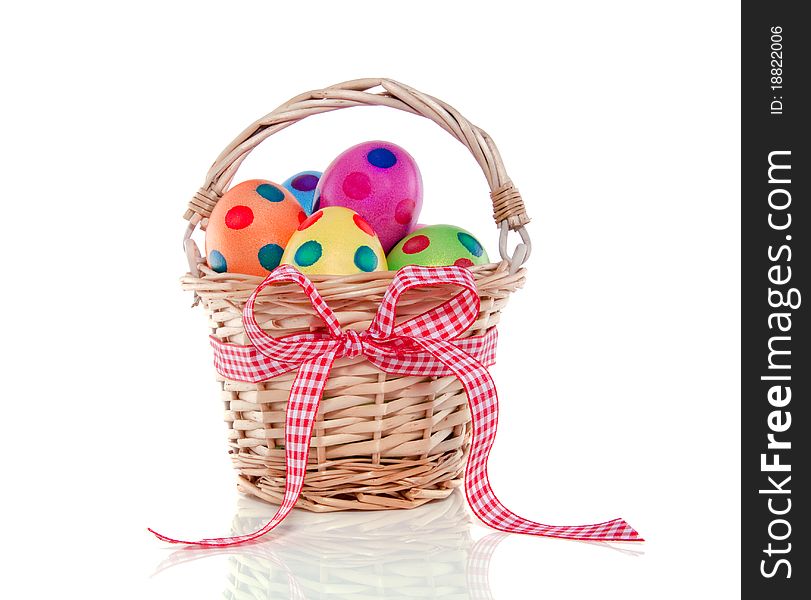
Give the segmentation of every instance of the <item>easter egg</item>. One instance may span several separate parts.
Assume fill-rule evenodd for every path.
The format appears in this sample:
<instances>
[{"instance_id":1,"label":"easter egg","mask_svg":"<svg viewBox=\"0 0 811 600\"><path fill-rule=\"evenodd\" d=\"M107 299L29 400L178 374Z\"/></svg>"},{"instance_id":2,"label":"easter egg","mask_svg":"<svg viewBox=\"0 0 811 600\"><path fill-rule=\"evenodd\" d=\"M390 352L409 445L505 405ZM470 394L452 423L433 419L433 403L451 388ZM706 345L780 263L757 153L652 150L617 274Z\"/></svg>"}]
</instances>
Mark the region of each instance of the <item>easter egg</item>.
<instances>
[{"instance_id":1,"label":"easter egg","mask_svg":"<svg viewBox=\"0 0 811 600\"><path fill-rule=\"evenodd\" d=\"M305 274L323 274L342 275L376 271L384 271L388 269L385 254L378 237L368 223L359 215L350 209L342 207L327 207L316 211L302 222L290 238L281 260L282 263L292 265Z\"/></svg>"},{"instance_id":2,"label":"easter egg","mask_svg":"<svg viewBox=\"0 0 811 600\"><path fill-rule=\"evenodd\" d=\"M227 191L217 203L209 218L205 241L207 261L210 268L219 273L226 272L265 276L279 264L284 248L294 231L307 216L292 194L280 185L264 180L250 180L238 184Z\"/></svg>"},{"instance_id":3,"label":"easter egg","mask_svg":"<svg viewBox=\"0 0 811 600\"><path fill-rule=\"evenodd\" d=\"M391 143L380 141L372 141L359 144L343 152L328 166L320 180L316 192L316 208L339 206L350 208L362 216L378 234L384 250L388 252L399 240L412 231L417 221L422 205L423 186L420 172L413 158L403 148Z\"/></svg>"},{"instance_id":4,"label":"easter egg","mask_svg":"<svg viewBox=\"0 0 811 600\"><path fill-rule=\"evenodd\" d=\"M430 225L418 229L399 242L389 253L387 257L388 265L391 270L398 270L406 265L439 266L455 265L467 267L489 263L489 258L483 246L472 234L461 228L450 225Z\"/></svg>"},{"instance_id":5,"label":"easter egg","mask_svg":"<svg viewBox=\"0 0 811 600\"><path fill-rule=\"evenodd\" d=\"M290 177L282 184L287 190L291 192L304 210L308 216L313 212L315 191L322 174L320 171L303 171Z\"/></svg>"}]
</instances>

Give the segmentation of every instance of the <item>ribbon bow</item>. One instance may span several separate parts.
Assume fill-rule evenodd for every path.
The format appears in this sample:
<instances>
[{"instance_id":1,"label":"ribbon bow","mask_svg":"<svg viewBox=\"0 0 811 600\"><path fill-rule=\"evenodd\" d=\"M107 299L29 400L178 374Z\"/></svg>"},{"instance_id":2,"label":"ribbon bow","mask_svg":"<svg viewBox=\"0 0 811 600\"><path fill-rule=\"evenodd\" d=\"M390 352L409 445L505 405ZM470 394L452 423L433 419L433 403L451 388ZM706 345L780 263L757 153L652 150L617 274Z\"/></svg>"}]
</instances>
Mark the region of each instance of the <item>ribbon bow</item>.
<instances>
[{"instance_id":1,"label":"ribbon bow","mask_svg":"<svg viewBox=\"0 0 811 600\"><path fill-rule=\"evenodd\" d=\"M257 383L298 368L287 405L285 431L286 482L283 500L276 514L261 529L246 535L190 541L173 539L148 529L162 541L203 546L230 546L257 539L276 527L293 508L302 490L306 469L311 435L319 403L333 364L337 358L363 355L384 372L403 375L435 376L454 375L460 380L467 394L473 425L470 454L465 471L465 495L474 514L485 524L500 531L579 540L618 541L643 541L637 532L622 519L582 526L554 526L537 523L514 514L498 500L489 484L487 462L497 430L498 400L495 385L486 367L494 363L497 337L495 327L483 335L458 339L477 320L480 304L476 284L470 271L461 267L432 267L406 266L395 275L369 328L362 332L341 329L338 319L306 276L290 266L284 264L273 271L251 294L243 310L243 324L252 345L227 344L211 336L217 372L228 379ZM254 311L257 297L269 284L292 282L301 288L326 326L326 332L310 332L275 338L266 333L257 323ZM439 306L399 324L395 322L397 303L403 293L413 288L445 284L460 288L461 292Z\"/></svg>"}]
</instances>

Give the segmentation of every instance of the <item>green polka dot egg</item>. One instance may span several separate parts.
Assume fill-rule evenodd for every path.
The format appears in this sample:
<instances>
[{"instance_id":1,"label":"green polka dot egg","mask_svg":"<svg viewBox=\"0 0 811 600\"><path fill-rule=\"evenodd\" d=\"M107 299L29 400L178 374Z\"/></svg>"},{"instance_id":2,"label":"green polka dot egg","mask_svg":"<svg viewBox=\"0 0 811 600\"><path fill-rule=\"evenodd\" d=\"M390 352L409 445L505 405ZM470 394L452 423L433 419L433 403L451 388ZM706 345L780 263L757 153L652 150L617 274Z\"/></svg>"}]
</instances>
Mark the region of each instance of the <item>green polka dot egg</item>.
<instances>
[{"instance_id":1,"label":"green polka dot egg","mask_svg":"<svg viewBox=\"0 0 811 600\"><path fill-rule=\"evenodd\" d=\"M461 228L451 225L442 224L423 227L411 233L394 246L387 257L389 269L397 270L407 265L436 266L446 266L453 265L467 267L485 264L490 262L484 247L472 234Z\"/></svg>"},{"instance_id":2,"label":"green polka dot egg","mask_svg":"<svg viewBox=\"0 0 811 600\"><path fill-rule=\"evenodd\" d=\"M362 217L352 210L344 207L328 207L316 211L301 223L288 242L280 263L292 265L304 274L319 274L344 275L376 271L384 271L388 269L386 257L377 234Z\"/></svg>"}]
</instances>

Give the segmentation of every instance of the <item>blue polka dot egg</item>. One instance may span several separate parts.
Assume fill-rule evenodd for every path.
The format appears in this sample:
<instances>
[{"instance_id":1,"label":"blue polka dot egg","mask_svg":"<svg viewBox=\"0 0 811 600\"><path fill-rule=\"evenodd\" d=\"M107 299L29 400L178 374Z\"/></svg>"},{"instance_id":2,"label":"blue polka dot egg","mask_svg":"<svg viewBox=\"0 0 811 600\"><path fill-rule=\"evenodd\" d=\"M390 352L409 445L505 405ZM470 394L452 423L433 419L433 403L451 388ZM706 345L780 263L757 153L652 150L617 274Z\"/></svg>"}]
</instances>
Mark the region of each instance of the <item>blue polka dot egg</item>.
<instances>
[{"instance_id":1,"label":"blue polka dot egg","mask_svg":"<svg viewBox=\"0 0 811 600\"><path fill-rule=\"evenodd\" d=\"M322 173L318 171L303 171L290 177L282 184L286 189L292 193L308 216L313 212L315 191L321 177Z\"/></svg>"},{"instance_id":2,"label":"blue polka dot egg","mask_svg":"<svg viewBox=\"0 0 811 600\"><path fill-rule=\"evenodd\" d=\"M386 257L377 234L362 217L350 209L343 207L328 207L316 211L300 224L289 240L280 263L292 265L304 274L317 274L344 275L376 271L384 271L388 269Z\"/></svg>"}]
</instances>

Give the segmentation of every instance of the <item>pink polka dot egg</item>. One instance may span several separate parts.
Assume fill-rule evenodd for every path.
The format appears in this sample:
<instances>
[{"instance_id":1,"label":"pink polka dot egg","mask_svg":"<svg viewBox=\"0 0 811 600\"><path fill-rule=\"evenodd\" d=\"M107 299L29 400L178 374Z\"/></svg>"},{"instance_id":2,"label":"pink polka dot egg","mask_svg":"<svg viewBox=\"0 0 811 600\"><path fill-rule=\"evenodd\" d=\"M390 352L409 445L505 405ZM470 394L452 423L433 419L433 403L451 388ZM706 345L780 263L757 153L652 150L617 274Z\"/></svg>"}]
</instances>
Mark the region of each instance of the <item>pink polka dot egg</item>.
<instances>
[{"instance_id":1,"label":"pink polka dot egg","mask_svg":"<svg viewBox=\"0 0 811 600\"><path fill-rule=\"evenodd\" d=\"M336 157L323 173L316 190L316 207L321 208L340 206L351 209L363 217L378 234L383 248L387 253L399 240L412 231L417 222L422 205L423 186L420 172L412 156L402 148L392 143L381 141L370 141L353 146Z\"/></svg>"},{"instance_id":2,"label":"pink polka dot egg","mask_svg":"<svg viewBox=\"0 0 811 600\"><path fill-rule=\"evenodd\" d=\"M296 232L291 236L281 260L282 264L289 264L306 274L344 275L388 270L387 261L379 239L375 232L365 220L355 212L345 207L327 207L316 211L300 224Z\"/></svg>"},{"instance_id":3,"label":"pink polka dot egg","mask_svg":"<svg viewBox=\"0 0 811 600\"><path fill-rule=\"evenodd\" d=\"M264 277L280 263L284 248L300 223L306 218L305 212L292 194L282 186L269 181L256 179L239 183L227 191L217 203L209 219L205 240L207 263L212 270L219 273L240 273Z\"/></svg>"},{"instance_id":4,"label":"pink polka dot egg","mask_svg":"<svg viewBox=\"0 0 811 600\"><path fill-rule=\"evenodd\" d=\"M418 229L399 242L389 253L387 257L388 265L391 270L397 270L407 265L438 266L446 266L453 265L467 267L489 263L489 258L482 244L474 236L464 229L451 225L430 225Z\"/></svg>"}]
</instances>

